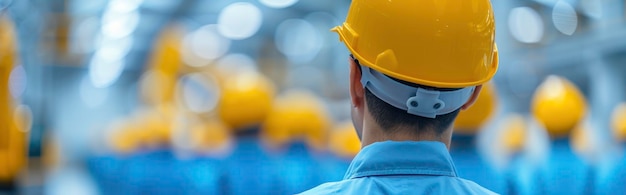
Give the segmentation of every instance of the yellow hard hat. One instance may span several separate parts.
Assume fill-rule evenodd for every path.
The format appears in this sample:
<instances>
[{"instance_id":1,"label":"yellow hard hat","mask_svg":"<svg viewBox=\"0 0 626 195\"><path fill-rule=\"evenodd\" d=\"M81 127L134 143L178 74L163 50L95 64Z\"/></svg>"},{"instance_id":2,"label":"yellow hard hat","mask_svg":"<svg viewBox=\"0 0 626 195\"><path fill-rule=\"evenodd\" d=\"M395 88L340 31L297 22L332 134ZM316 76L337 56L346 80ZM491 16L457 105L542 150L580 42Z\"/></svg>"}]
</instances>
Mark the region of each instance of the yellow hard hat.
<instances>
[{"instance_id":1,"label":"yellow hard hat","mask_svg":"<svg viewBox=\"0 0 626 195\"><path fill-rule=\"evenodd\" d=\"M224 80L222 84L222 91L220 100L218 104L218 111L219 115L226 125L235 130L238 130L260 124L264 120L271 109L275 91L275 88L272 82L262 74L251 71L235 74Z\"/></svg>"},{"instance_id":2,"label":"yellow hard hat","mask_svg":"<svg viewBox=\"0 0 626 195\"><path fill-rule=\"evenodd\" d=\"M612 124L613 134L616 139L621 141L626 140L626 103L622 103L617 107L616 107L613 113L612 120Z\"/></svg>"},{"instance_id":3,"label":"yellow hard hat","mask_svg":"<svg viewBox=\"0 0 626 195\"><path fill-rule=\"evenodd\" d=\"M586 113L586 107L585 98L575 85L566 79L558 76L551 75L547 77L545 81L539 86L534 95L532 102L532 112L539 122L544 125L544 126L552 138L555 138L567 136L574 127L579 123Z\"/></svg>"},{"instance_id":4,"label":"yellow hard hat","mask_svg":"<svg viewBox=\"0 0 626 195\"><path fill-rule=\"evenodd\" d=\"M329 149L338 156L345 158L352 158L357 155L361 148L361 143L359 138L356 133L353 123L350 121L348 122L344 122L339 125L332 130L329 143Z\"/></svg>"},{"instance_id":5,"label":"yellow hard hat","mask_svg":"<svg viewBox=\"0 0 626 195\"><path fill-rule=\"evenodd\" d=\"M469 109L461 111L455 121L454 125L455 133L468 134L474 134L492 115L497 105L496 94L492 83L486 83L483 87L476 101Z\"/></svg>"},{"instance_id":6,"label":"yellow hard hat","mask_svg":"<svg viewBox=\"0 0 626 195\"><path fill-rule=\"evenodd\" d=\"M270 146L281 146L291 141L298 139L304 140L312 147L316 149L321 149L325 147L327 139L330 122L327 111L325 110L322 102L311 93L303 91L289 91L275 101L275 105L263 125L262 134Z\"/></svg>"},{"instance_id":7,"label":"yellow hard hat","mask_svg":"<svg viewBox=\"0 0 626 195\"><path fill-rule=\"evenodd\" d=\"M422 85L444 88L460 88L479 85L491 79L496 72L498 64L498 55L495 43L495 21L490 0L461 1L396 1L374 0L353 0L345 22L332 30L338 33L340 39L361 64L394 78Z\"/></svg>"}]
</instances>

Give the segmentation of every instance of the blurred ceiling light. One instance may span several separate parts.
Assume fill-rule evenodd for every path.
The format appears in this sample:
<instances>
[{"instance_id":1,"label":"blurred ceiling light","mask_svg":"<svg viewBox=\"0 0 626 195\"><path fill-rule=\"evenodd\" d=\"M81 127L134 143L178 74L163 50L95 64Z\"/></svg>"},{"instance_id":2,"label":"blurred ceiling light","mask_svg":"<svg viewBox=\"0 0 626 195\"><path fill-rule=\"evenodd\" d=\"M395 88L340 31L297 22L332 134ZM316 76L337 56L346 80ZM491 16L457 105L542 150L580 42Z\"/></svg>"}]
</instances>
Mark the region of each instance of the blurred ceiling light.
<instances>
[{"instance_id":1,"label":"blurred ceiling light","mask_svg":"<svg viewBox=\"0 0 626 195\"><path fill-rule=\"evenodd\" d=\"M285 8L291 6L299 1L297 0L259 0L259 2L268 7L280 9L281 8Z\"/></svg>"},{"instance_id":2,"label":"blurred ceiling light","mask_svg":"<svg viewBox=\"0 0 626 195\"><path fill-rule=\"evenodd\" d=\"M179 93L182 97L182 102L187 108L193 112L198 113L205 113L214 110L219 100L220 94L219 88L215 80L215 79L199 73L193 73L184 76L180 79L178 85Z\"/></svg>"},{"instance_id":3,"label":"blurred ceiling light","mask_svg":"<svg viewBox=\"0 0 626 195\"><path fill-rule=\"evenodd\" d=\"M220 12L218 19L218 25L219 33L228 38L235 40L240 40L248 38L252 36L260 29L262 21L262 14L259 8L254 5L250 3L244 2L237 2L229 5Z\"/></svg>"},{"instance_id":4,"label":"blurred ceiling light","mask_svg":"<svg viewBox=\"0 0 626 195\"><path fill-rule=\"evenodd\" d=\"M276 45L279 51L285 55L292 62L297 64L300 63L307 63L316 57L322 47L323 42L321 36L312 24L307 21L300 19L290 19L282 22L277 28L275 36Z\"/></svg>"},{"instance_id":5,"label":"blurred ceiling light","mask_svg":"<svg viewBox=\"0 0 626 195\"><path fill-rule=\"evenodd\" d=\"M105 11L104 15L102 16L102 20L101 24L102 24L101 30L102 34L115 38L119 38L127 36L134 32L139 23L140 17L139 11L135 10L128 12L121 12L114 10L110 10Z\"/></svg>"},{"instance_id":6,"label":"blurred ceiling light","mask_svg":"<svg viewBox=\"0 0 626 195\"><path fill-rule=\"evenodd\" d=\"M109 61L119 60L127 56L133 46L134 39L133 36L128 36L120 38L113 38L105 36L102 36L99 41L99 46L100 45L98 49L95 53L95 57L101 59L105 59Z\"/></svg>"},{"instance_id":7,"label":"blurred ceiling light","mask_svg":"<svg viewBox=\"0 0 626 195\"><path fill-rule=\"evenodd\" d=\"M142 4L143 0L113 0L109 2L108 10L109 9L114 10L120 12L130 12L138 9L141 4Z\"/></svg>"},{"instance_id":8,"label":"blurred ceiling light","mask_svg":"<svg viewBox=\"0 0 626 195\"><path fill-rule=\"evenodd\" d=\"M124 68L124 60L122 59L115 60L111 60L94 57L91 62L89 68L89 76L92 83L94 87L100 88L104 88L109 86L113 84L120 76Z\"/></svg>"},{"instance_id":9,"label":"blurred ceiling light","mask_svg":"<svg viewBox=\"0 0 626 195\"><path fill-rule=\"evenodd\" d=\"M236 54L229 54L219 59L217 63L217 68L220 72L227 73L227 74L240 72L247 71L257 71L257 65L255 61L249 56L248 55L235 53Z\"/></svg>"},{"instance_id":10,"label":"blurred ceiling light","mask_svg":"<svg viewBox=\"0 0 626 195\"><path fill-rule=\"evenodd\" d=\"M536 11L531 8L527 7L519 7L511 10L508 21L509 25L509 29L514 38L521 42L526 43L534 43L539 42L542 38L544 33L544 29L543 22L540 16Z\"/></svg>"},{"instance_id":11,"label":"blurred ceiling light","mask_svg":"<svg viewBox=\"0 0 626 195\"><path fill-rule=\"evenodd\" d=\"M576 30L578 24L578 20L576 11L570 4L566 2L561 0L556 3L553 9L552 16L552 20L557 30L566 35L572 35Z\"/></svg>"},{"instance_id":12,"label":"blurred ceiling light","mask_svg":"<svg viewBox=\"0 0 626 195\"><path fill-rule=\"evenodd\" d=\"M13 98L18 99L20 98L26 89L27 83L27 75L25 70L22 65L19 65L14 67L10 74L9 79L9 86L10 94L11 94Z\"/></svg>"},{"instance_id":13,"label":"blurred ceiling light","mask_svg":"<svg viewBox=\"0 0 626 195\"><path fill-rule=\"evenodd\" d=\"M85 77L81 82L79 88L80 97L82 101L87 107L91 108L95 108L103 104L106 100L109 94L109 88L96 88L92 83L89 78Z\"/></svg>"},{"instance_id":14,"label":"blurred ceiling light","mask_svg":"<svg viewBox=\"0 0 626 195\"><path fill-rule=\"evenodd\" d=\"M183 56L187 61L194 60L196 61L200 59L204 60L211 61L220 57L226 53L229 49L231 44L229 40L221 36L217 31L217 26L213 24L204 26L193 32L185 36L183 40ZM208 64L206 63L192 63L187 64L193 66L200 66Z\"/></svg>"}]
</instances>

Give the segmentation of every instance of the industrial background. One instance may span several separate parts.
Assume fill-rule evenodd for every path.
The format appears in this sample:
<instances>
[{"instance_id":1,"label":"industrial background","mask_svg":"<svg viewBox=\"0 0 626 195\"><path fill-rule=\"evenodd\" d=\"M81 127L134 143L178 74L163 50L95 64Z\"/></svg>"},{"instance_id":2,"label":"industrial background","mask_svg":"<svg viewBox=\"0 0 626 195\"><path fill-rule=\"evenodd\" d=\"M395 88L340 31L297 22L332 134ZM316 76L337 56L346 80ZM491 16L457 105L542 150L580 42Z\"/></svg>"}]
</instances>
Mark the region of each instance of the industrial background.
<instances>
[{"instance_id":1,"label":"industrial background","mask_svg":"<svg viewBox=\"0 0 626 195\"><path fill-rule=\"evenodd\" d=\"M348 85L348 52L330 28L341 24L351 3L347 0L0 0L0 160L0 194L294 194L326 182L340 180L360 145L350 121ZM463 112L456 122L451 152L460 175L500 194L622 194L626 192L626 20L625 0L494 0L500 68L472 108Z\"/></svg>"}]
</instances>

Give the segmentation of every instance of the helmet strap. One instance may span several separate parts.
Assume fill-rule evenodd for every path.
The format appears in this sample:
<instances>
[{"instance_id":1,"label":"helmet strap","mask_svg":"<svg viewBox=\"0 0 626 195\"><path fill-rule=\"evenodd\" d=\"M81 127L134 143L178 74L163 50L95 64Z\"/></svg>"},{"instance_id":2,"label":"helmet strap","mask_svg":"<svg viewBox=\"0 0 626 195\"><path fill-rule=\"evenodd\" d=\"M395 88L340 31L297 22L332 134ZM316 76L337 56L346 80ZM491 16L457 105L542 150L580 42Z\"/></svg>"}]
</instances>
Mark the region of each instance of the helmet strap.
<instances>
[{"instance_id":1,"label":"helmet strap","mask_svg":"<svg viewBox=\"0 0 626 195\"><path fill-rule=\"evenodd\" d=\"M473 86L451 91L441 91L409 86L396 81L389 77L377 71L366 66L361 66L362 74L361 82L364 88L368 89L376 96L385 102L397 108L404 110L411 114L428 118L436 118L437 115L442 115L450 113L462 107L469 99L475 89Z\"/></svg>"}]
</instances>

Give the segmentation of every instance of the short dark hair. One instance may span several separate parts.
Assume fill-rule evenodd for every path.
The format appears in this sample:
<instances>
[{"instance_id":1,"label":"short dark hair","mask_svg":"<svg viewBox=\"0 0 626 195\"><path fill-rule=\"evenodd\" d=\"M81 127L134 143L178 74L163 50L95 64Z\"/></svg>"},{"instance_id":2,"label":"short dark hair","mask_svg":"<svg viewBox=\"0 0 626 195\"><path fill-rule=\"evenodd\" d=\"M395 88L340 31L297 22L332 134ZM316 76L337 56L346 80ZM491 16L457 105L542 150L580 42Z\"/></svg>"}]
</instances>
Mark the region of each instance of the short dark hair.
<instances>
[{"instance_id":1,"label":"short dark hair","mask_svg":"<svg viewBox=\"0 0 626 195\"><path fill-rule=\"evenodd\" d=\"M413 129L415 134L425 131L425 129L431 129L437 135L441 135L454 121L461 109L460 108L450 113L442 115L437 115L436 118L427 118L411 114L406 111L395 107L382 100L375 95L369 90L369 89L365 88L365 100L371 114L375 121L382 127L385 132L391 132L395 131L400 127ZM396 79L388 76L396 81L409 86L432 90L445 91L449 91L460 90L457 88L438 88L420 85ZM356 58L352 57L361 71L361 66Z\"/></svg>"}]
</instances>

